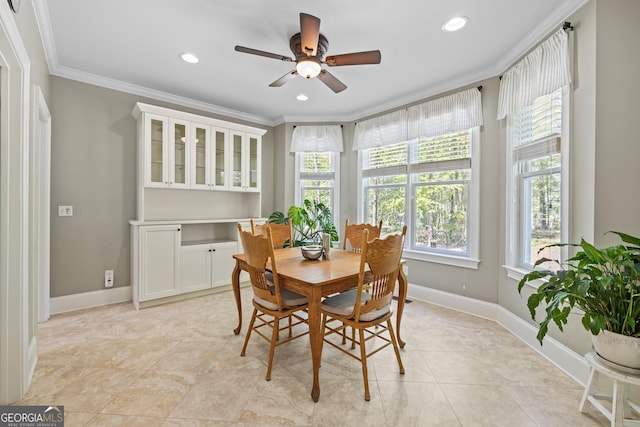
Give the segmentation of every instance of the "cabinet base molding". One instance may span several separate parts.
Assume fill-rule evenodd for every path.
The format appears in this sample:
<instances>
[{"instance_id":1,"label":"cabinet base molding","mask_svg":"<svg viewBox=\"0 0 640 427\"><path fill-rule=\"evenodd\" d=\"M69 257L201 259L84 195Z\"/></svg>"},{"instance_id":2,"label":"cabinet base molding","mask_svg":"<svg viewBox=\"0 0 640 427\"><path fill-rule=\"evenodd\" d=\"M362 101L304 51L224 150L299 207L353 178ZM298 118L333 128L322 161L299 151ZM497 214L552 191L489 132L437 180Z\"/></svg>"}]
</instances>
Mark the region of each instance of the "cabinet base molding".
<instances>
[{"instance_id":1,"label":"cabinet base molding","mask_svg":"<svg viewBox=\"0 0 640 427\"><path fill-rule=\"evenodd\" d=\"M177 295L145 301L140 301L138 305L139 309L147 308L160 305L194 298L232 290L232 285L222 285L217 287L184 293ZM249 282L240 283L240 288L250 286Z\"/></svg>"}]
</instances>

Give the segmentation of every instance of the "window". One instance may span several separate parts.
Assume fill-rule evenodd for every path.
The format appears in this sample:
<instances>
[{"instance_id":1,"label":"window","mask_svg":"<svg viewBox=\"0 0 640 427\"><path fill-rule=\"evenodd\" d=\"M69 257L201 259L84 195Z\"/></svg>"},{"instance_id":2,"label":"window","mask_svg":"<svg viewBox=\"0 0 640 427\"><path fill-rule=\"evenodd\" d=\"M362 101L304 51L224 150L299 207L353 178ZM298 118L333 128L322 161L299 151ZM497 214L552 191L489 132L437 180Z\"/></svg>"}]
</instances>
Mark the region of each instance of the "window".
<instances>
[{"instance_id":1,"label":"window","mask_svg":"<svg viewBox=\"0 0 640 427\"><path fill-rule=\"evenodd\" d=\"M477 184L477 168L471 167L477 157L478 128L427 138L419 138L406 142L362 150L361 165L364 221L371 223L383 220L383 233L398 233L406 222L408 226L407 249L420 259L449 263L456 263L442 257L477 259ZM476 262L466 265L463 261L462 266L477 266ZM432 254L437 258L428 258Z\"/></svg>"},{"instance_id":2,"label":"window","mask_svg":"<svg viewBox=\"0 0 640 427\"><path fill-rule=\"evenodd\" d=\"M334 216L334 224L338 224L336 216L339 211L338 207L339 195L339 152L298 152L296 155L296 194L295 199L296 205L301 206L304 199L314 200L322 203L329 207Z\"/></svg>"},{"instance_id":3,"label":"window","mask_svg":"<svg viewBox=\"0 0 640 427\"><path fill-rule=\"evenodd\" d=\"M511 224L511 252L506 265L517 268L531 269L537 260L543 257L560 260L566 256L559 247L539 250L547 245L564 241L567 235L566 224L563 220L566 210L566 183L567 171L563 132L564 117L567 111L562 87L549 94L536 98L533 105L522 108L510 116L509 125L511 174L510 197L512 201L511 212L509 216ZM559 265L552 263L545 263L544 268L557 269Z\"/></svg>"}]
</instances>

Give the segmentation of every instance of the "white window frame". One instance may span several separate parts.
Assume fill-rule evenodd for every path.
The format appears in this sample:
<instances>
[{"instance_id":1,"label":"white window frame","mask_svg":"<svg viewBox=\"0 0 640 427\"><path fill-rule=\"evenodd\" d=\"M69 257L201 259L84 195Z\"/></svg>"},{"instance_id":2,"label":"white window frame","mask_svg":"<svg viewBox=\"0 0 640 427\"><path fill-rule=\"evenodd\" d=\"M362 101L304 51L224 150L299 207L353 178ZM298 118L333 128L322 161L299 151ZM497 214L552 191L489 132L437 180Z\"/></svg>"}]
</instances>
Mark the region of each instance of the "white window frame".
<instances>
[{"instance_id":1,"label":"white window frame","mask_svg":"<svg viewBox=\"0 0 640 427\"><path fill-rule=\"evenodd\" d=\"M307 173L303 180L302 173L302 160L304 155L310 153L300 152L295 152L295 196L294 198L296 206L301 206L304 200L303 197L304 189L313 187L303 187L301 183L305 180L333 180L333 187L331 188L332 198L332 203L329 207L332 213L334 224L339 231L340 193L340 152L327 152L332 158L332 163L334 166L334 171L331 173Z\"/></svg>"},{"instance_id":2,"label":"white window frame","mask_svg":"<svg viewBox=\"0 0 640 427\"><path fill-rule=\"evenodd\" d=\"M419 250L415 249L415 232L414 219L416 213L414 199L415 190L418 186L413 180L413 175L410 160L415 143L409 142L407 165L397 167L399 172L404 168L406 176L405 189L405 204L406 208L404 219L408 229L403 258L449 265L472 269L477 269L480 263L479 254L480 226L479 215L480 188L479 184L480 180L480 136L479 127L470 129L471 149L471 172L468 193L468 238L467 243L468 253L458 255L438 249L429 249ZM358 193L362 202L358 204L358 221L363 221L365 217L365 198L363 180L363 171L364 151L358 151Z\"/></svg>"},{"instance_id":3,"label":"white window frame","mask_svg":"<svg viewBox=\"0 0 640 427\"><path fill-rule=\"evenodd\" d=\"M509 278L520 281L532 269L523 264L522 243L521 231L523 218L520 209L520 200L518 199L521 175L516 174L514 165L513 142L513 115L508 115L507 120L507 146L505 159L506 183L506 204L505 263L504 267ZM561 164L560 168L561 180L561 225L560 242L567 242L570 234L570 208L571 204L570 195L570 161L571 95L571 84L562 88L562 126L560 138ZM569 252L567 247L562 247L560 253L561 261L566 260ZM540 283L526 283L530 286L537 287Z\"/></svg>"}]
</instances>

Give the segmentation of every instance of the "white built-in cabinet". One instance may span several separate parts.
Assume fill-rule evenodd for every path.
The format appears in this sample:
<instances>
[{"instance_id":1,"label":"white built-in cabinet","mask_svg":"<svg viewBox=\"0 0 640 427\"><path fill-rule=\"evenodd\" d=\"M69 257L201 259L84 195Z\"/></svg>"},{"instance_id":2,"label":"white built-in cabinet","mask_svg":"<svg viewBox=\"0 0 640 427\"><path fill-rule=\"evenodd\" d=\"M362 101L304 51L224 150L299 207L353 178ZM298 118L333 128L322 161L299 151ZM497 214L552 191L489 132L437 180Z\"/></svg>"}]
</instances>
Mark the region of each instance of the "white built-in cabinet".
<instances>
[{"instance_id":1,"label":"white built-in cabinet","mask_svg":"<svg viewBox=\"0 0 640 427\"><path fill-rule=\"evenodd\" d=\"M243 252L237 227L239 222L244 230L250 230L250 223L245 219L227 219L225 220L192 220L179 223L168 221L159 221L147 222L131 221L133 265L132 272L132 300L136 308L157 304L156 300L182 297L190 293L210 290L231 284L231 276L236 263L232 255ZM249 278L244 273L240 279L245 282ZM265 219L255 219L259 224Z\"/></svg>"},{"instance_id":2,"label":"white built-in cabinet","mask_svg":"<svg viewBox=\"0 0 640 427\"><path fill-rule=\"evenodd\" d=\"M137 220L130 221L132 248L132 298L134 306L138 308L228 288L235 263L232 255L243 252L236 225L240 222L245 230L250 229L249 218L260 221L261 191L261 149L263 129L137 102L132 112L138 123ZM241 274L241 280L248 280L246 274Z\"/></svg>"},{"instance_id":3,"label":"white built-in cabinet","mask_svg":"<svg viewBox=\"0 0 640 427\"><path fill-rule=\"evenodd\" d=\"M261 160L261 138L265 131L260 129L159 107L138 103L132 112L139 122L139 141L143 149L138 151L142 154L139 165L144 171L144 187L260 192Z\"/></svg>"}]
</instances>

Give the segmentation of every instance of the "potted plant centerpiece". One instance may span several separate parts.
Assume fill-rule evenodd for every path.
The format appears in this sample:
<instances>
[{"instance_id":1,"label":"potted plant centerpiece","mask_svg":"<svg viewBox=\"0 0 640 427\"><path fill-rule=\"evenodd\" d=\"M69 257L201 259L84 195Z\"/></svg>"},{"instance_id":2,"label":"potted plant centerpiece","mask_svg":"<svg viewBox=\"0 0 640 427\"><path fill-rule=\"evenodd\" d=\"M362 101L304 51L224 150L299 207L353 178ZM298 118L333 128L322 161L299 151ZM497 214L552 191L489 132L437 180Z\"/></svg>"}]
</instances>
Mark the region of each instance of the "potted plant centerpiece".
<instances>
[{"instance_id":1,"label":"potted plant centerpiece","mask_svg":"<svg viewBox=\"0 0 640 427\"><path fill-rule=\"evenodd\" d=\"M329 207L320 202L305 199L302 206L291 206L287 212L286 216L281 212L276 211L271 214L268 221L274 223L282 223L287 224L289 217L292 223L294 243L292 246L302 246L312 244L322 244L322 235L326 234L330 236L330 241L334 242L338 241L338 233L333 221L332 213Z\"/></svg>"},{"instance_id":2,"label":"potted plant centerpiece","mask_svg":"<svg viewBox=\"0 0 640 427\"><path fill-rule=\"evenodd\" d=\"M545 318L540 322L537 338L541 344L548 331L548 324L553 321L561 331L568 320L569 314L574 307L581 309L583 327L592 333L594 349L600 357L614 364L640 370L640 238L618 232L610 232L622 239L622 244L599 249L582 239L580 244L560 243L547 246L541 250L551 246L567 246L580 248L575 255L563 263L545 258L539 259L535 264L535 269L524 276L517 286L520 294L525 283L545 280L528 299L527 303L532 319L536 320L536 307L545 306ZM561 269L556 271L539 269L541 265L548 262L560 263Z\"/></svg>"}]
</instances>

